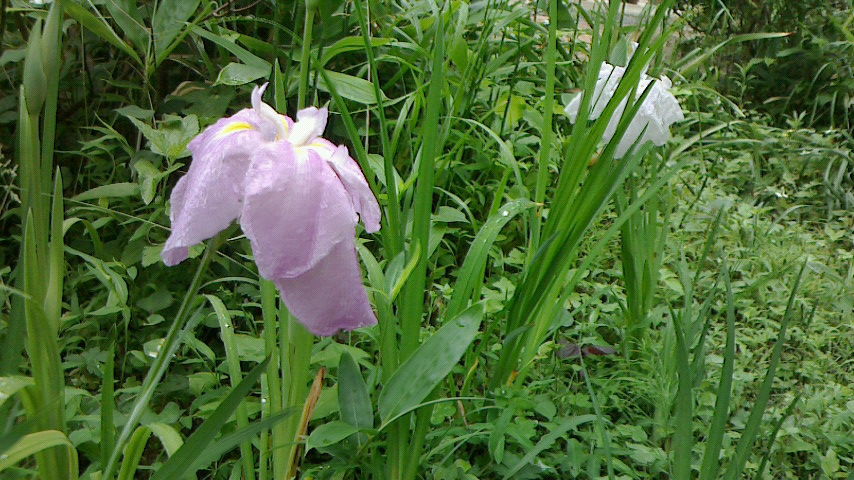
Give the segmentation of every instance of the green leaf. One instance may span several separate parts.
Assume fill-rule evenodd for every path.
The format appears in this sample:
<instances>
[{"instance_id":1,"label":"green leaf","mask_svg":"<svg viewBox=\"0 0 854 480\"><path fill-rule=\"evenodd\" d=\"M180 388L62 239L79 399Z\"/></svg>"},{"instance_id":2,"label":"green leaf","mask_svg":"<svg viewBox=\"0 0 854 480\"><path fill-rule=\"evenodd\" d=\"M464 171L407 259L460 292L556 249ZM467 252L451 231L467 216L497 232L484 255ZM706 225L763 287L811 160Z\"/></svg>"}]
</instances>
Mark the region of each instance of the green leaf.
<instances>
[{"instance_id":1,"label":"green leaf","mask_svg":"<svg viewBox=\"0 0 854 480\"><path fill-rule=\"evenodd\" d=\"M239 46L234 42L220 35L217 35L195 25L191 25L190 30L201 37L213 42L225 49L234 55L243 63L247 65L265 65L269 72L272 68L270 63L255 55L243 48Z\"/></svg>"},{"instance_id":2,"label":"green leaf","mask_svg":"<svg viewBox=\"0 0 854 480\"><path fill-rule=\"evenodd\" d=\"M146 425L158 439L166 451L167 455L171 457L183 444L183 440L179 432L171 426L163 423L156 422Z\"/></svg>"},{"instance_id":3,"label":"green leaf","mask_svg":"<svg viewBox=\"0 0 854 480\"><path fill-rule=\"evenodd\" d=\"M187 21L197 9L201 0L161 0L155 13L152 20L152 25L154 42L157 62L159 64L165 58L172 43L179 34Z\"/></svg>"},{"instance_id":4,"label":"green leaf","mask_svg":"<svg viewBox=\"0 0 854 480\"><path fill-rule=\"evenodd\" d=\"M132 116L126 116L142 133L149 142L149 146L154 153L167 157L170 161L184 157L189 156L189 152L186 148L188 144L200 131L198 119L195 115L191 114L184 117L167 115L156 129Z\"/></svg>"},{"instance_id":5,"label":"green leaf","mask_svg":"<svg viewBox=\"0 0 854 480\"><path fill-rule=\"evenodd\" d=\"M762 383L759 388L755 401L741 436L735 448L733 457L727 468L723 478L727 480L735 480L741 478L748 458L754 453L754 443L761 427L762 421L770 396L776 370L780 362L783 346L785 342L787 328L792 315L795 298L806 270L806 261L802 266L790 292L786 309L781 322L778 336L773 347L768 369Z\"/></svg>"},{"instance_id":6,"label":"green leaf","mask_svg":"<svg viewBox=\"0 0 854 480\"><path fill-rule=\"evenodd\" d=\"M487 220L478 232L471 244L462 266L458 272L456 284L446 314L450 316L455 316L467 306L467 302L475 295L479 296L483 281L483 277L489 251L502 228L520 212L533 207L534 203L526 199L520 199L507 202Z\"/></svg>"},{"instance_id":7,"label":"green leaf","mask_svg":"<svg viewBox=\"0 0 854 480\"><path fill-rule=\"evenodd\" d=\"M163 178L164 174L157 169L150 161L143 159L133 163L133 169L137 172L139 188L142 200L147 206L154 199L159 181Z\"/></svg>"},{"instance_id":8,"label":"green leaf","mask_svg":"<svg viewBox=\"0 0 854 480\"><path fill-rule=\"evenodd\" d=\"M328 78L334 85L335 90L344 98L366 105L372 105L377 103L377 99L375 93L373 84L361 78L328 70L324 70L325 75L318 78L318 88L326 92L330 91L325 79ZM387 100L385 94L380 91L383 101Z\"/></svg>"},{"instance_id":9,"label":"green leaf","mask_svg":"<svg viewBox=\"0 0 854 480\"><path fill-rule=\"evenodd\" d=\"M0 407L8 399L24 388L33 385L34 383L32 378L23 376L6 376L4 377L0 377Z\"/></svg>"},{"instance_id":10,"label":"green leaf","mask_svg":"<svg viewBox=\"0 0 854 480\"><path fill-rule=\"evenodd\" d=\"M134 45L138 51L143 52L147 51L150 38L149 33L143 22L137 6L136 0L105 0L104 4L113 19L120 28L124 34Z\"/></svg>"},{"instance_id":11,"label":"green leaf","mask_svg":"<svg viewBox=\"0 0 854 480\"><path fill-rule=\"evenodd\" d=\"M136 477L136 471L148 440L151 434L151 430L146 426L139 426L134 432L124 449L124 454L122 463L119 472L117 476L117 480L131 480Z\"/></svg>"},{"instance_id":12,"label":"green leaf","mask_svg":"<svg viewBox=\"0 0 854 480\"><path fill-rule=\"evenodd\" d=\"M696 49L685 56L678 62L674 69L679 72L680 76L686 76L714 55L719 50L729 44L751 41L767 39L779 38L792 35L792 32L762 32L737 35L731 37L710 48Z\"/></svg>"},{"instance_id":13,"label":"green leaf","mask_svg":"<svg viewBox=\"0 0 854 480\"><path fill-rule=\"evenodd\" d=\"M59 446L63 446L67 449L69 461L68 466L67 478L73 480L78 479L78 467L76 450L65 434L55 430L47 430L26 435L12 446L0 459L0 473L27 457L48 449Z\"/></svg>"},{"instance_id":14,"label":"green leaf","mask_svg":"<svg viewBox=\"0 0 854 480\"><path fill-rule=\"evenodd\" d=\"M720 467L720 452L729 412L729 407L736 351L735 346L735 304L731 286L731 281L729 269L725 264L723 271L724 280L726 288L726 301L727 305L726 322L726 343L724 349L724 360L721 371L715 402L715 406L707 437L700 473L700 480L713 480L717 478ZM715 231L720 222L721 214L718 215L712 230Z\"/></svg>"},{"instance_id":15,"label":"green leaf","mask_svg":"<svg viewBox=\"0 0 854 480\"><path fill-rule=\"evenodd\" d=\"M87 29L104 40L121 50L130 56L140 65L143 63L137 53L119 37L111 27L103 20L95 16L82 6L74 2L64 2L64 9L66 13Z\"/></svg>"},{"instance_id":16,"label":"green leaf","mask_svg":"<svg viewBox=\"0 0 854 480\"><path fill-rule=\"evenodd\" d=\"M257 64L244 64L231 62L220 71L214 85L229 85L233 86L242 85L252 82L260 78L265 78L269 76L270 72L269 65Z\"/></svg>"},{"instance_id":17,"label":"green leaf","mask_svg":"<svg viewBox=\"0 0 854 480\"><path fill-rule=\"evenodd\" d=\"M86 201L104 198L117 198L133 196L137 195L139 192L139 186L135 183L114 183L116 184L105 185L93 188L73 197L74 200L81 201Z\"/></svg>"},{"instance_id":18,"label":"green leaf","mask_svg":"<svg viewBox=\"0 0 854 480\"><path fill-rule=\"evenodd\" d=\"M384 386L379 398L378 404L380 415L385 425L395 418L417 407L427 396L453 369L477 334L484 311L481 303L469 308L443 326L420 346L414 352L399 368Z\"/></svg>"},{"instance_id":19,"label":"green leaf","mask_svg":"<svg viewBox=\"0 0 854 480\"><path fill-rule=\"evenodd\" d=\"M349 353L345 351L341 355L338 370L338 391L339 409L342 421L359 429L373 428L373 413L370 396L357 364ZM363 439L359 434L357 441L361 447Z\"/></svg>"},{"instance_id":20,"label":"green leaf","mask_svg":"<svg viewBox=\"0 0 854 480\"><path fill-rule=\"evenodd\" d=\"M320 66L325 66L331 59L340 54L352 51L365 51L365 42L361 36L349 36L340 39L324 49L323 54L320 60ZM375 37L370 39L370 44L375 47L385 45L395 41L391 38L383 38Z\"/></svg>"},{"instance_id":21,"label":"green leaf","mask_svg":"<svg viewBox=\"0 0 854 480\"><path fill-rule=\"evenodd\" d=\"M250 441L263 431L269 429L278 423L296 413L296 409L291 409L251 424L223 437L200 451L186 471L187 472L193 473L219 460L221 460L224 454L233 449L243 442ZM151 480L158 480L167 478L171 479L181 477L158 477L159 473Z\"/></svg>"},{"instance_id":22,"label":"green leaf","mask_svg":"<svg viewBox=\"0 0 854 480\"><path fill-rule=\"evenodd\" d=\"M457 222L468 223L468 220L463 212L452 207L446 206L440 206L437 212L433 217L433 222L442 222L446 223Z\"/></svg>"},{"instance_id":23,"label":"green leaf","mask_svg":"<svg viewBox=\"0 0 854 480\"><path fill-rule=\"evenodd\" d=\"M312 431L306 442L306 451L313 449L327 447L333 445L342 441L351 435L359 432L359 428L351 424L340 421L334 421L319 426Z\"/></svg>"}]
</instances>

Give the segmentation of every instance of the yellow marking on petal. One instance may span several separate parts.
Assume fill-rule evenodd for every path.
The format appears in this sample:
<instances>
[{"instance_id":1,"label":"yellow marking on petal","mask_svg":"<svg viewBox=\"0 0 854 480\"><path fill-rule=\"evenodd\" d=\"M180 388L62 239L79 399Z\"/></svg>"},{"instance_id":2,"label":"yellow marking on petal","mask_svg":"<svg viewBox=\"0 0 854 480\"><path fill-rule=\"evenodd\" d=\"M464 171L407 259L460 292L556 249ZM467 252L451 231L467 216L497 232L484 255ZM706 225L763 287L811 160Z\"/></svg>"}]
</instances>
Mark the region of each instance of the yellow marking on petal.
<instances>
[{"instance_id":1,"label":"yellow marking on petal","mask_svg":"<svg viewBox=\"0 0 854 480\"><path fill-rule=\"evenodd\" d=\"M221 138L240 131L251 130L255 128L247 122L240 122L235 122L228 125L218 132L216 136L219 138Z\"/></svg>"}]
</instances>

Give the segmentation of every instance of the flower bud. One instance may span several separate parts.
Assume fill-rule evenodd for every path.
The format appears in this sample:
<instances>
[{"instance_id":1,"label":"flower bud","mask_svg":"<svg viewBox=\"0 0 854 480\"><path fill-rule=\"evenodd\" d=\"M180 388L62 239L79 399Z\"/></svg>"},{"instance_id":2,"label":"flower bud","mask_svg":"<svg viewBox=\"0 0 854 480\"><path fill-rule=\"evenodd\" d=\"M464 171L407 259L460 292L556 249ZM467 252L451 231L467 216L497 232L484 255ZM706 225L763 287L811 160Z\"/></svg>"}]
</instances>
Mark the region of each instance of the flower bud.
<instances>
[{"instance_id":1,"label":"flower bud","mask_svg":"<svg viewBox=\"0 0 854 480\"><path fill-rule=\"evenodd\" d=\"M31 31L23 68L23 82L27 105L30 114L35 114L39 112L45 100L47 85L42 56L42 36L41 21L38 20Z\"/></svg>"}]
</instances>

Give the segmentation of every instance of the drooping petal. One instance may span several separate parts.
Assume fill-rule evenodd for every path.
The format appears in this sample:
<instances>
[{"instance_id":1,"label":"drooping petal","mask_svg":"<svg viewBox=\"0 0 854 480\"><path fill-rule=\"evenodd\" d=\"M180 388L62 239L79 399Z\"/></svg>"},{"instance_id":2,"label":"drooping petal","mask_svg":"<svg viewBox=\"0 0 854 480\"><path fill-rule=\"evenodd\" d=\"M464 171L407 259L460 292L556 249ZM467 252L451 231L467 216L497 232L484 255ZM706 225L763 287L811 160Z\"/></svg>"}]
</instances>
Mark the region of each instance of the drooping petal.
<instances>
[{"instance_id":1,"label":"drooping petal","mask_svg":"<svg viewBox=\"0 0 854 480\"><path fill-rule=\"evenodd\" d=\"M172 266L188 258L188 248L211 237L228 226L240 214L243 185L242 179L249 166L251 154L262 141L257 125L255 115L249 110L244 110L231 117L219 120L187 145L193 156L189 170L178 182L172 192L170 199L171 208L170 217L172 230L161 254L165 264Z\"/></svg>"},{"instance_id":2,"label":"drooping petal","mask_svg":"<svg viewBox=\"0 0 854 480\"><path fill-rule=\"evenodd\" d=\"M315 107L308 107L297 112L297 120L289 134L288 141L295 146L300 146L305 145L314 139L321 136L326 128L328 113L327 107L323 107L319 109Z\"/></svg>"},{"instance_id":3,"label":"drooping petal","mask_svg":"<svg viewBox=\"0 0 854 480\"><path fill-rule=\"evenodd\" d=\"M336 244L331 251L310 269L295 277L274 279L289 310L314 334L327 336L332 335L339 330L349 330L376 324L377 320L371 308L362 280L360 268L352 237Z\"/></svg>"},{"instance_id":4,"label":"drooping petal","mask_svg":"<svg viewBox=\"0 0 854 480\"><path fill-rule=\"evenodd\" d=\"M380 227L380 208L377 201L366 180L363 173L358 164L349 154L347 148L340 145L327 160L334 170L349 195L355 210L359 214L367 232L372 233L378 231Z\"/></svg>"},{"instance_id":5,"label":"drooping petal","mask_svg":"<svg viewBox=\"0 0 854 480\"><path fill-rule=\"evenodd\" d=\"M251 242L256 263L262 276L270 280L300 275L313 268L340 242L354 239L357 216L343 186L332 168L312 150L303 158L298 157L289 143L283 141L263 144L253 155L251 166L246 175L244 199L240 222L244 232Z\"/></svg>"}]
</instances>

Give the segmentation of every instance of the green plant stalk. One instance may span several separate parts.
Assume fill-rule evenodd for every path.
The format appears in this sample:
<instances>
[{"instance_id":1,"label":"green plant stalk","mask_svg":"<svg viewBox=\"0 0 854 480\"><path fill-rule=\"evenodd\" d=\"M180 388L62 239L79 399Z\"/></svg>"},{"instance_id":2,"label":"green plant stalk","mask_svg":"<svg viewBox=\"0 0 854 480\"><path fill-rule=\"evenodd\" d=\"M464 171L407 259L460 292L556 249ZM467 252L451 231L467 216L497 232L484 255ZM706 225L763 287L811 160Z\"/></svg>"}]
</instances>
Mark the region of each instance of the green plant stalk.
<instances>
[{"instance_id":1,"label":"green plant stalk","mask_svg":"<svg viewBox=\"0 0 854 480\"><path fill-rule=\"evenodd\" d=\"M403 248L403 243L401 233L402 226L400 221L401 215L397 182L394 175L393 154L388 135L388 126L385 114L384 102L376 67L376 62L371 42L370 31L362 7L362 0L355 0L355 7L364 43L373 86L377 104L376 110L380 125L379 129L382 147L386 192L388 199L386 212L389 217L386 227L390 229L388 237L391 241L391 245L385 246L388 253L388 258L394 258Z\"/></svg>"},{"instance_id":2,"label":"green plant stalk","mask_svg":"<svg viewBox=\"0 0 854 480\"><path fill-rule=\"evenodd\" d=\"M280 318L285 318L287 331L286 340L279 347L284 353L284 359L283 372L285 376L282 381L283 397L286 401L286 409L295 409L300 412L305 403L309 388L308 384L311 355L315 337L288 311L282 302L280 313ZM299 460L297 457L302 441L300 429L301 416L293 415L285 421L286 426L284 439L285 445L273 445L274 450L282 447L286 464L286 474L295 471Z\"/></svg>"},{"instance_id":3,"label":"green plant stalk","mask_svg":"<svg viewBox=\"0 0 854 480\"><path fill-rule=\"evenodd\" d=\"M240 360L235 337L233 321L225 306L219 298L211 295L206 296L215 310L221 332L221 336L225 349L227 369L232 387L236 388L242 381L243 377L240 366ZM255 468L251 441L247 439L240 444L241 461L244 473L243 480L255 480ZM245 402L239 402L235 412L235 419L238 429L244 429L249 425L248 414Z\"/></svg>"},{"instance_id":4,"label":"green plant stalk","mask_svg":"<svg viewBox=\"0 0 854 480\"><path fill-rule=\"evenodd\" d=\"M278 318L276 306L277 291L274 283L263 278L259 280L264 328L263 334L265 345L265 351L270 360L267 368L266 377L267 387L262 399L264 416L269 418L283 411L282 392L280 366L280 355L277 332ZM286 432L284 423L280 422L271 429L270 436L271 447L270 443L262 440L261 449L259 479L267 479L268 473L267 459L271 459L272 463L274 478L282 478L287 467L285 457L277 454L275 446L286 443Z\"/></svg>"},{"instance_id":5,"label":"green plant stalk","mask_svg":"<svg viewBox=\"0 0 854 480\"><path fill-rule=\"evenodd\" d=\"M422 124L421 156L419 160L412 212L412 241L409 247L410 256L417 249L421 251L415 266L400 294L399 313L401 328L401 344L399 361L404 362L416 350L420 342L421 321L425 305L424 294L428 283L427 272L428 256L426 252L429 244L436 159L441 151L442 142L439 122L440 110L443 104L441 97L444 85L444 21L440 15L436 27L430 84L427 97L427 106ZM416 467L406 465L420 458L420 452L413 449L422 444L426 429L417 429L411 439L409 429L410 415L406 415L397 421L389 441L395 445L390 460L392 479L405 478L414 478ZM395 474L395 468L401 468L402 478Z\"/></svg>"},{"instance_id":6,"label":"green plant stalk","mask_svg":"<svg viewBox=\"0 0 854 480\"><path fill-rule=\"evenodd\" d=\"M10 353L3 356L10 362L18 358L21 346L25 346L29 359L34 383L32 401L27 403L29 416L43 431L54 430L64 434L66 430L65 417L64 375L58 334L59 330L64 273L64 261L62 180L59 173L52 179L52 169L60 61L61 0L52 5L43 29L39 20L30 33L19 100L18 158L21 178L23 238L17 280L28 298L15 306L24 307L11 315L18 325L9 330L20 333L21 319L27 333L9 341ZM77 471L68 471L73 467L72 454L66 449L58 447L39 451L35 456L41 477L47 480L67 478L69 473L76 477ZM53 196L49 195L53 179ZM40 132L40 119L44 122Z\"/></svg>"},{"instance_id":7,"label":"green plant stalk","mask_svg":"<svg viewBox=\"0 0 854 480\"><path fill-rule=\"evenodd\" d=\"M735 303L731 285L730 273L726 263L723 267L723 274L726 290L726 341L724 349L723 363L715 399L715 406L707 437L699 476L699 480L712 480L717 479L720 468L720 452L729 412L729 408L736 350L735 339ZM720 213L715 221L714 228L716 229L720 219Z\"/></svg>"},{"instance_id":8,"label":"green plant stalk","mask_svg":"<svg viewBox=\"0 0 854 480\"><path fill-rule=\"evenodd\" d=\"M32 221L32 214L27 214L23 243L24 253L23 257L24 289L30 296L25 302L26 338L26 348L31 366L31 372L34 382L34 403L28 414L37 423L39 430L57 430L61 432L65 430L64 409L64 384L58 339L56 333L39 300L30 290L37 290L35 285L42 278L36 253L35 230ZM48 480L61 480L64 472L68 471L68 459L64 451L55 448L35 454L41 478Z\"/></svg>"},{"instance_id":9,"label":"green plant stalk","mask_svg":"<svg viewBox=\"0 0 854 480\"><path fill-rule=\"evenodd\" d=\"M270 359L265 377L267 386L262 410L268 418L283 413L286 405L282 381L285 376L285 360L282 356L285 341L279 342L280 332L286 340L286 329L279 324L282 317L276 305L278 294L277 287L272 281L259 277L264 332L265 352ZM271 428L269 442L262 442L259 478L266 479L268 472L267 458L272 461L272 473L274 479L284 478L288 468L288 458L281 449L289 440L286 422L278 422ZM286 111L287 105L284 76L276 59L274 67L274 100L277 111Z\"/></svg>"},{"instance_id":10,"label":"green plant stalk","mask_svg":"<svg viewBox=\"0 0 854 480\"><path fill-rule=\"evenodd\" d=\"M626 295L623 353L628 359L638 346L646 330L648 315L654 300L658 282L659 270L666 231L667 216L663 214L663 220L659 221L658 215L661 210L660 197L654 197L647 202L643 211L637 211L624 223L620 230L621 248L620 252ZM629 204L637 200L635 183L629 179L624 193L619 193L616 197L617 213L621 214ZM652 175L657 175L658 170L655 166Z\"/></svg>"},{"instance_id":11,"label":"green plant stalk","mask_svg":"<svg viewBox=\"0 0 854 480\"><path fill-rule=\"evenodd\" d=\"M221 244L227 237L228 230L218 234L209 241L189 287L183 299L165 339L143 382L140 394L135 401L131 411L115 443L107 463L103 468L102 480L111 480L119 463L119 459L127 442L139 421L154 393L156 387L169 367L173 355L181 343L181 332L186 323L197 292L200 287L202 278L213 257Z\"/></svg>"},{"instance_id":12,"label":"green plant stalk","mask_svg":"<svg viewBox=\"0 0 854 480\"><path fill-rule=\"evenodd\" d=\"M298 94L298 102L297 109L305 108L309 82L309 66L311 58L312 28L313 28L314 8L310 7L306 1L306 8L303 35L299 75Z\"/></svg>"},{"instance_id":13,"label":"green plant stalk","mask_svg":"<svg viewBox=\"0 0 854 480\"><path fill-rule=\"evenodd\" d=\"M546 78L543 107L543 121L541 135L541 147L539 152L534 201L542 207L545 199L546 188L548 181L548 171L554 134L552 126L553 120L555 73L556 51L557 9L557 0L549 0L549 18L550 18L545 56L546 66ZM532 215L531 222L531 237L528 252L528 263L540 246L542 220L542 209L538 208Z\"/></svg>"},{"instance_id":14,"label":"green plant stalk","mask_svg":"<svg viewBox=\"0 0 854 480\"><path fill-rule=\"evenodd\" d=\"M684 329L679 318L675 316L673 323L675 334L675 359L678 375L678 386L675 409L675 431L672 441L672 475L675 480L691 480L691 454L694 442L693 437L693 380L695 372L692 371ZM686 294L686 302L692 300Z\"/></svg>"}]
</instances>

